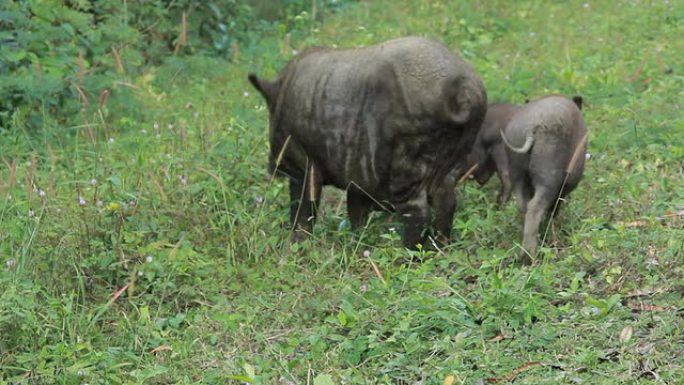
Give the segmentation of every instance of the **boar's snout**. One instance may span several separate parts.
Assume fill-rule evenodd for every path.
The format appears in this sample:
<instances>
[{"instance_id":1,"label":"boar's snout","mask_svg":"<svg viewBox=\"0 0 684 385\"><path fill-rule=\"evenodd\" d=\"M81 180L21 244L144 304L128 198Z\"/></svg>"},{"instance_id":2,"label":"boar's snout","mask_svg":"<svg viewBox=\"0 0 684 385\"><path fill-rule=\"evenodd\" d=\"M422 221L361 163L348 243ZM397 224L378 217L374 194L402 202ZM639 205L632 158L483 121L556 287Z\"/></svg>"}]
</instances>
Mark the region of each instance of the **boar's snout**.
<instances>
[{"instance_id":1,"label":"boar's snout","mask_svg":"<svg viewBox=\"0 0 684 385\"><path fill-rule=\"evenodd\" d=\"M467 159L469 169L477 164L477 167L471 175L469 179L474 179L481 185L486 184L495 171L495 166L490 163L492 163L487 154L478 141L477 142Z\"/></svg>"},{"instance_id":2,"label":"boar's snout","mask_svg":"<svg viewBox=\"0 0 684 385\"><path fill-rule=\"evenodd\" d=\"M478 167L478 171L477 171L473 174L474 178L478 183L481 186L486 184L495 172L495 168L490 165L487 163L482 167Z\"/></svg>"}]
</instances>

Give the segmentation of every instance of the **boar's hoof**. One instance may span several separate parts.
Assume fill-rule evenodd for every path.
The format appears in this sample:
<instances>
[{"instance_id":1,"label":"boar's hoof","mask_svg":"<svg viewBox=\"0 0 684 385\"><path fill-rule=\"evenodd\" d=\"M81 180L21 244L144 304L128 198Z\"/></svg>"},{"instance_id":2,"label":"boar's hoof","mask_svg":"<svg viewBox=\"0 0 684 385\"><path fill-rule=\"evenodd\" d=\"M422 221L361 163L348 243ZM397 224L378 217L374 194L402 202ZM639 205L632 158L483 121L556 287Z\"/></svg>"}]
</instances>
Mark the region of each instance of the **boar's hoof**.
<instances>
[{"instance_id":1,"label":"boar's hoof","mask_svg":"<svg viewBox=\"0 0 684 385\"><path fill-rule=\"evenodd\" d=\"M293 231L291 237L291 243L298 243L304 241L310 237L310 232L298 228Z\"/></svg>"},{"instance_id":2,"label":"boar's hoof","mask_svg":"<svg viewBox=\"0 0 684 385\"><path fill-rule=\"evenodd\" d=\"M534 261L530 253L523 249L519 254L518 257L518 262L522 265L527 266L531 265Z\"/></svg>"}]
</instances>

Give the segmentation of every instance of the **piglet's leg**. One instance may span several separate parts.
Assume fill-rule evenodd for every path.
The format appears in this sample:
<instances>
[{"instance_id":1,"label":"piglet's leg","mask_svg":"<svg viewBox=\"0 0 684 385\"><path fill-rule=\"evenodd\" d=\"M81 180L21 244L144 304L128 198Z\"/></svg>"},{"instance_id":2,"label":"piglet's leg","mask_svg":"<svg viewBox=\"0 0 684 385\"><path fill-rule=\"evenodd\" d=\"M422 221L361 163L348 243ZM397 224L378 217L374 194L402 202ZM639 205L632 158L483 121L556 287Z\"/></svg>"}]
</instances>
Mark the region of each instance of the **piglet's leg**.
<instances>
[{"instance_id":1,"label":"piglet's leg","mask_svg":"<svg viewBox=\"0 0 684 385\"><path fill-rule=\"evenodd\" d=\"M512 185L508 160L507 155L503 146L499 145L494 147L492 155L495 160L495 164L497 169L497 173L501 181L501 190L497 200L498 207L502 207L509 199L512 191Z\"/></svg>"},{"instance_id":2,"label":"piglet's leg","mask_svg":"<svg viewBox=\"0 0 684 385\"><path fill-rule=\"evenodd\" d=\"M554 201L553 192L545 187L540 187L537 188L533 197L528 203L525 218L523 238L523 250L520 255L522 263L530 263L536 255L539 229L540 224L546 212Z\"/></svg>"},{"instance_id":3,"label":"piglet's leg","mask_svg":"<svg viewBox=\"0 0 684 385\"><path fill-rule=\"evenodd\" d=\"M532 189L525 179L516 180L516 181L513 187L513 192L515 195L518 205L520 213L524 215L527 211L532 194Z\"/></svg>"}]
</instances>

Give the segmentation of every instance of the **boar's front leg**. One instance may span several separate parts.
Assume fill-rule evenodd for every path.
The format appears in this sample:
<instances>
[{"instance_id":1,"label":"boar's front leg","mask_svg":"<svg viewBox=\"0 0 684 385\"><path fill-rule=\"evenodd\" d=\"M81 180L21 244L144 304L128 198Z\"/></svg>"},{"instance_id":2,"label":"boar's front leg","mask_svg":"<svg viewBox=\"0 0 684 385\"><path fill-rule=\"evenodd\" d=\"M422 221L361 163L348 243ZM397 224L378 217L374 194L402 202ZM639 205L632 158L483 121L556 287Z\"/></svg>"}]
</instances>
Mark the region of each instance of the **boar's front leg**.
<instances>
[{"instance_id":1,"label":"boar's front leg","mask_svg":"<svg viewBox=\"0 0 684 385\"><path fill-rule=\"evenodd\" d=\"M351 185L347 190L347 209L351 226L353 230L363 227L366 223L373 206L373 201L362 191L353 185Z\"/></svg>"},{"instance_id":2,"label":"boar's front leg","mask_svg":"<svg viewBox=\"0 0 684 385\"><path fill-rule=\"evenodd\" d=\"M293 230L293 236L292 240L295 242L302 240L308 235L312 233L313 226L321 196L322 185L320 175L312 164L302 178L290 177L290 220Z\"/></svg>"},{"instance_id":3,"label":"boar's front leg","mask_svg":"<svg viewBox=\"0 0 684 385\"><path fill-rule=\"evenodd\" d=\"M451 173L431 192L430 201L434 219L434 225L436 232L436 240L442 245L448 244L452 226L454 214L457 204L455 190L455 175Z\"/></svg>"},{"instance_id":4,"label":"boar's front leg","mask_svg":"<svg viewBox=\"0 0 684 385\"><path fill-rule=\"evenodd\" d=\"M419 245L423 245L425 240L424 232L426 229L429 219L429 208L427 194L426 190L421 190L418 194L406 202L396 205L401 221L404 225L404 233L403 242L405 247L415 250Z\"/></svg>"},{"instance_id":5,"label":"boar's front leg","mask_svg":"<svg viewBox=\"0 0 684 385\"><path fill-rule=\"evenodd\" d=\"M556 199L552 190L542 186L538 186L535 190L534 195L527 205L525 216L523 239L523 250L520 255L521 263L529 264L536 255L539 229L540 224L545 214Z\"/></svg>"}]
</instances>

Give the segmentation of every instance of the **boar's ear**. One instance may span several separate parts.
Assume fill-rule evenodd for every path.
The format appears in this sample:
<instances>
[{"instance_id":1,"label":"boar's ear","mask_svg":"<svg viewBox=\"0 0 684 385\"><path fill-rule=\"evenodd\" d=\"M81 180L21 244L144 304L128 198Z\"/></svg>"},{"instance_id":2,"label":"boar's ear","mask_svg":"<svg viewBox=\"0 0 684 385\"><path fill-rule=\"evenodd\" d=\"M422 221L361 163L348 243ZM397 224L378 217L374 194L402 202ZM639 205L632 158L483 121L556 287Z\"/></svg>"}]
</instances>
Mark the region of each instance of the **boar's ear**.
<instances>
[{"instance_id":1,"label":"boar's ear","mask_svg":"<svg viewBox=\"0 0 684 385\"><path fill-rule=\"evenodd\" d=\"M266 100L269 105L274 101L277 94L277 88L275 82L268 81L263 79L259 79L255 74L251 73L248 75L248 79L253 86L259 91Z\"/></svg>"},{"instance_id":2,"label":"boar's ear","mask_svg":"<svg viewBox=\"0 0 684 385\"><path fill-rule=\"evenodd\" d=\"M582 96L578 95L572 97L573 102L575 103L580 110L582 110L583 99Z\"/></svg>"}]
</instances>

